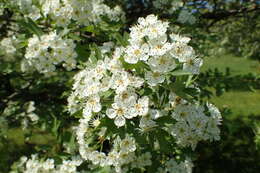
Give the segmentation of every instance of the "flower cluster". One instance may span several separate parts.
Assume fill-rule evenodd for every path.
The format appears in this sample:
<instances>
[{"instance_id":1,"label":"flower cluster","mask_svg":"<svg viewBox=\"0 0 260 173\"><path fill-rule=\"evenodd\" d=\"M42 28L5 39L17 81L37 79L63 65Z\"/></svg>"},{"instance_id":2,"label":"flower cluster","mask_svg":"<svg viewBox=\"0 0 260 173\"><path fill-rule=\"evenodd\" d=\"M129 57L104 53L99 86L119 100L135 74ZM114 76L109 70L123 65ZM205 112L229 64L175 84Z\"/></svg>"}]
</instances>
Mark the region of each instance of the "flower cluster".
<instances>
[{"instance_id":1,"label":"flower cluster","mask_svg":"<svg viewBox=\"0 0 260 173\"><path fill-rule=\"evenodd\" d=\"M86 25L90 22L92 22L96 23L100 21L102 16L106 16L113 21L118 21L123 14L123 13L119 6L117 6L112 9L108 6L104 4L103 0L70 0L56 1L48 0L43 3L42 7L44 16L49 15L50 15L53 20L57 22L57 24L61 26L65 26L69 24L71 20L77 21L80 24Z\"/></svg>"},{"instance_id":2,"label":"flower cluster","mask_svg":"<svg viewBox=\"0 0 260 173\"><path fill-rule=\"evenodd\" d=\"M220 131L218 127L221 121L221 116L219 110L215 106L211 104L207 104L206 108L211 116L208 116L204 113L205 109L203 106L195 104L191 104L175 95L171 94L169 99L172 105L174 105L174 111L172 112L172 116L177 122L170 128L170 132L176 139L178 144L184 147L191 146L194 150L199 140L218 140L220 139L219 135Z\"/></svg>"},{"instance_id":3,"label":"flower cluster","mask_svg":"<svg viewBox=\"0 0 260 173\"><path fill-rule=\"evenodd\" d=\"M97 23L101 21L103 16L105 16L112 21L118 21L124 18L124 13L120 7L116 6L112 8L105 4L103 0L45 0L39 0L35 1L29 0L23 1L25 0L13 0L12 4L18 5L19 8L24 15L34 20L37 20L43 17L49 17L59 26L65 27L69 25L72 21L76 21L79 25L87 25L91 22Z\"/></svg>"},{"instance_id":4,"label":"flower cluster","mask_svg":"<svg viewBox=\"0 0 260 173\"><path fill-rule=\"evenodd\" d=\"M42 172L47 173L75 173L77 168L82 162L82 160L78 157L72 158L72 160L62 160L62 164L56 165L53 159L46 159L48 160L41 159L37 156L39 155L32 155L31 158L27 158L26 156L21 157L20 161L17 163L15 169L14 169L9 173L38 173Z\"/></svg>"},{"instance_id":5,"label":"flower cluster","mask_svg":"<svg viewBox=\"0 0 260 173\"><path fill-rule=\"evenodd\" d=\"M55 66L61 64L69 70L73 69L76 65L76 61L75 59L77 56L76 52L74 51L75 45L71 39L63 39L59 34L58 36L55 32L51 32L51 33L44 35L42 35L39 39L39 37L35 35L31 38L29 39L28 44L28 48L27 46L25 57L29 65L32 66L42 73L47 72L51 72L55 70Z\"/></svg>"},{"instance_id":6,"label":"flower cluster","mask_svg":"<svg viewBox=\"0 0 260 173\"><path fill-rule=\"evenodd\" d=\"M190 73L195 74L199 74L199 69L202 64L202 59L198 58L194 51L192 47L188 45L190 39L187 37L183 37L175 34L171 34L169 40L166 32L169 26L169 23L158 20L156 16L150 14L147 18L138 18L138 24L130 29L131 30L129 42L130 42L130 45L126 47L126 52L125 61L128 63L135 64L140 61L144 62L149 66L151 70L146 73L146 79L151 86L158 84L156 83L161 83L165 80L164 75L172 71L178 67L182 66L183 70Z\"/></svg>"},{"instance_id":7,"label":"flower cluster","mask_svg":"<svg viewBox=\"0 0 260 173\"><path fill-rule=\"evenodd\" d=\"M96 140L94 131L89 124L89 120L85 118L80 120L80 124L77 129L77 138L79 145L79 151L82 158L86 160L91 161L94 166L99 166L103 167L108 166L113 166L114 171L111 172L123 173L128 171L132 169L140 168L144 168L145 166L149 166L152 164L151 159L151 152L146 152L138 156L135 152L136 152L138 145L133 137L132 138L129 134L125 134L125 138L123 140L118 136L113 136L114 140L113 141L113 148L107 153L100 151L98 151L89 146L94 145L89 141ZM106 140L105 135L108 128L102 127L98 133L98 139L102 144Z\"/></svg>"},{"instance_id":8,"label":"flower cluster","mask_svg":"<svg viewBox=\"0 0 260 173\"><path fill-rule=\"evenodd\" d=\"M12 60L15 55L16 51L16 49L14 45L15 39L15 37L7 37L3 39L2 39L0 43L0 57L2 53L4 56L4 60L8 61Z\"/></svg>"},{"instance_id":9,"label":"flower cluster","mask_svg":"<svg viewBox=\"0 0 260 173\"><path fill-rule=\"evenodd\" d=\"M192 169L193 165L191 161L189 160L191 159L187 159L179 163L175 161L177 160L171 159L167 161L164 165L166 167L159 167L157 171L157 173L163 173L167 172L172 173L170 172L185 173L192 173Z\"/></svg>"},{"instance_id":10,"label":"flower cluster","mask_svg":"<svg viewBox=\"0 0 260 173\"><path fill-rule=\"evenodd\" d=\"M3 113L8 117L9 116L15 116L15 119L19 119L21 122L22 128L23 130L27 128L28 128L29 124L37 124L39 120L39 116L35 113L36 110L35 103L34 101L30 101L26 102L21 105L18 104L18 102L15 102L11 101L7 103L7 107L5 108Z\"/></svg>"},{"instance_id":11,"label":"flower cluster","mask_svg":"<svg viewBox=\"0 0 260 173\"><path fill-rule=\"evenodd\" d=\"M186 9L183 9L179 14L177 21L181 23L187 23L192 25L193 24L196 22L196 19L194 15Z\"/></svg>"},{"instance_id":12,"label":"flower cluster","mask_svg":"<svg viewBox=\"0 0 260 173\"><path fill-rule=\"evenodd\" d=\"M177 10L184 5L182 1L176 0L154 0L153 2L153 6L158 10L163 10L163 13L167 12L171 14L172 13Z\"/></svg>"},{"instance_id":13,"label":"flower cluster","mask_svg":"<svg viewBox=\"0 0 260 173\"><path fill-rule=\"evenodd\" d=\"M218 126L221 120L220 114L217 108L210 104L202 106L194 100L189 100L179 97L174 86L179 85L188 89L197 89L186 81L178 82L174 82L176 71L180 71L186 75L194 75L199 73L199 69L202 64L202 59L198 58L192 47L188 45L190 38L185 37L175 34L168 34L167 30L170 23L159 20L155 15L150 15L145 18L139 18L138 24L130 28L130 33L129 44L124 47L114 47L109 44L102 46L100 52L104 52L97 61L91 60L86 69L79 72L74 78L75 82L73 86L73 91L68 99L68 109L70 113L81 117L79 126L77 128L77 138L80 154L83 159L90 161L93 165L102 167L107 166L112 166L115 172L126 172L133 169L143 169L152 164L152 160L160 157L153 158L146 144L152 145L154 150L163 149L163 144L167 139L174 138L175 144L168 151L170 154L172 149L185 147L195 149L197 142L204 140L219 140L219 131ZM167 171L177 170L181 171L191 169L184 163L178 163L173 161L169 161ZM152 141L148 138L150 134L155 137ZM108 143L109 147L103 148L104 144ZM171 165L177 165L176 168L171 168ZM156 136L156 134L162 132L161 136ZM186 96L183 90L181 95Z\"/></svg>"},{"instance_id":14,"label":"flower cluster","mask_svg":"<svg viewBox=\"0 0 260 173\"><path fill-rule=\"evenodd\" d=\"M138 116L146 115L148 111L148 97L140 97L135 93L135 89L140 88L143 84L144 80L142 78L134 76L130 73L124 70L122 64L119 60L120 57L123 52L124 48L118 48L114 53L113 57L111 58L106 57L104 61L99 60L95 68L90 68L82 71L75 76L75 81L73 88L74 91L68 100L69 104L69 110L73 113L83 108L83 116L89 119L95 114L101 112L103 102L106 98L108 93L115 93L115 97L113 99L114 103L104 112L109 118L114 119L116 126L120 127L125 125L127 119L131 119Z\"/></svg>"}]
</instances>

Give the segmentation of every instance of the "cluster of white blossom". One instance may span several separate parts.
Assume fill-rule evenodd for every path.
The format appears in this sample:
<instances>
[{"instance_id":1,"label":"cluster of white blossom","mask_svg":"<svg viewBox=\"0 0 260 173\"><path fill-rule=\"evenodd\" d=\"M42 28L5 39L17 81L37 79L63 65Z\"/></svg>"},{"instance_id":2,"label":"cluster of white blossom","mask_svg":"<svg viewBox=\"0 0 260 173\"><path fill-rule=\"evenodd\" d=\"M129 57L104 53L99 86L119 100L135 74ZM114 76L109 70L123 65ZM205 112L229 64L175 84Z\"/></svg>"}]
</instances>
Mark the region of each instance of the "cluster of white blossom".
<instances>
[{"instance_id":1,"label":"cluster of white blossom","mask_svg":"<svg viewBox=\"0 0 260 173\"><path fill-rule=\"evenodd\" d=\"M26 129L28 127L29 121L30 119L30 123L31 121L34 125L35 124L39 121L39 116L35 113L36 107L35 108L35 103L34 101L30 101L26 103L25 102L25 107L26 111L21 113L21 114L18 115L22 117L23 117L22 123L23 127L23 129Z\"/></svg>"},{"instance_id":2,"label":"cluster of white blossom","mask_svg":"<svg viewBox=\"0 0 260 173\"><path fill-rule=\"evenodd\" d=\"M83 109L83 115L90 120L94 114L101 112L102 108L103 101L107 92L114 92L115 94L111 107L107 108L105 112L108 117L114 120L116 126L121 127L125 125L127 119L131 119L138 116L146 115L148 112L148 97L139 97L135 92L136 89L141 87L144 81L142 78L134 76L130 73L124 70L122 64L119 59L123 52L124 48L117 48L114 53L112 58L105 57L105 61L99 60L95 68L89 68L80 72L74 77L75 81L73 88L74 91L68 99L70 112L74 113L79 110Z\"/></svg>"},{"instance_id":3,"label":"cluster of white blossom","mask_svg":"<svg viewBox=\"0 0 260 173\"><path fill-rule=\"evenodd\" d=\"M78 24L87 25L91 22L97 23L101 21L101 18L105 16L112 21L118 21L124 18L124 13L120 7L118 6L111 8L103 2L105 0L38 0L34 1L30 0L12 0L12 3L18 6L21 11L25 16L30 18L36 20L40 18L49 16L58 26L66 27L70 24L72 20L77 22Z\"/></svg>"},{"instance_id":4,"label":"cluster of white blossom","mask_svg":"<svg viewBox=\"0 0 260 173\"><path fill-rule=\"evenodd\" d=\"M187 159L183 161L178 163L176 160L172 159L169 160L165 162L164 167L159 167L157 171L157 173L167 173L165 172L174 173L192 173L192 169L193 165L191 161L189 160L191 159Z\"/></svg>"},{"instance_id":5,"label":"cluster of white blossom","mask_svg":"<svg viewBox=\"0 0 260 173\"><path fill-rule=\"evenodd\" d=\"M153 5L155 8L155 9L163 11L161 12L163 13L172 14L178 10L180 9L180 11L178 15L177 21L184 24L185 23L191 24L191 25L195 23L196 22L196 18L188 9L182 8L184 6L184 2L179 0L155 0L154 2L153 0Z\"/></svg>"},{"instance_id":6,"label":"cluster of white blossom","mask_svg":"<svg viewBox=\"0 0 260 173\"><path fill-rule=\"evenodd\" d=\"M55 33L57 32L51 32L51 33L44 35L42 35L39 39L39 37L35 35L31 38L28 41L28 48L27 46L25 57L29 65L33 67L42 73L55 71L55 65L59 65L62 63L63 66L68 70L74 69L76 65L76 61L75 59L77 56L76 52L74 51L75 45L72 39L64 39L59 35Z\"/></svg>"},{"instance_id":7,"label":"cluster of white blossom","mask_svg":"<svg viewBox=\"0 0 260 173\"><path fill-rule=\"evenodd\" d=\"M50 15L52 19L57 22L57 24L61 26L65 26L69 24L71 20L71 19L78 22L80 24L86 25L90 22L92 22L96 23L101 21L101 16L106 16L113 21L118 21L124 14L120 7L118 6L114 7L113 9L108 6L104 4L104 0L65 0L59 1L45 0L47 1L43 1L42 10L44 15Z\"/></svg>"},{"instance_id":8,"label":"cluster of white blossom","mask_svg":"<svg viewBox=\"0 0 260 173\"><path fill-rule=\"evenodd\" d=\"M55 173L75 173L77 172L77 168L80 164L81 166L82 161L79 157L75 157L71 159L73 160L62 160L62 163L58 165L55 165L55 161L52 159L41 159L37 156L39 155L32 155L31 158L27 158L26 156L21 157L15 168L10 173Z\"/></svg>"},{"instance_id":9,"label":"cluster of white blossom","mask_svg":"<svg viewBox=\"0 0 260 173\"><path fill-rule=\"evenodd\" d=\"M142 155L135 153L142 153L142 148L131 135L135 132L127 130L130 125L135 129L139 129L143 134L160 129L165 130L170 135L176 138L176 144L180 147L187 147L191 146L194 149L198 141L205 140L219 140L219 130L217 126L220 124L221 118L219 111L212 105L208 104L205 109L197 104L189 102L179 97L170 89L165 88L165 94L159 94L159 87L167 86L172 81L166 80L172 77L174 70L179 69L190 74L198 74L203 60L197 57L192 47L188 45L190 38L184 37L174 34L168 34L167 31L169 23L164 21L158 20L155 15L150 15L145 18L139 18L138 24L132 27L129 40L129 45L125 47L116 47L112 54L108 52L114 46L108 43L102 47L101 52L104 52L97 62L91 61L87 68L79 72L74 78L73 91L68 99L68 109L71 114L83 112L80 120L80 124L77 128L77 140L79 144L80 155L86 160L90 161L95 165L103 167L106 166L113 166L116 172L127 172L127 170L138 167L142 169L146 166L151 164L151 154L147 153ZM119 131L125 129L126 136L122 139L117 132L108 134L109 126L102 123L112 120ZM108 154L97 149L96 142L101 149L103 144L107 140L111 145ZM168 117L169 121L165 124L161 124L157 121L162 117ZM151 94L145 94L141 90L146 88L150 88ZM178 169L187 168L180 164Z\"/></svg>"},{"instance_id":10,"label":"cluster of white blossom","mask_svg":"<svg viewBox=\"0 0 260 173\"><path fill-rule=\"evenodd\" d=\"M131 30L129 42L130 42L130 45L126 47L125 61L132 64L142 61L149 65L152 71L147 71L145 75L148 82L151 86L155 86L156 84L164 82L165 78L165 74L169 73L175 69L179 66L182 66L183 70L190 73L194 74L198 74L200 67L202 64L202 59L197 57L192 47L188 45L190 38L180 36L176 34L171 34L169 40L166 32L169 26L168 22L161 21L157 19L157 17L153 15L149 15L147 18L138 18L138 24L130 29Z\"/></svg>"},{"instance_id":11,"label":"cluster of white blossom","mask_svg":"<svg viewBox=\"0 0 260 173\"><path fill-rule=\"evenodd\" d=\"M9 60L13 60L16 53L16 49L14 43L15 45L15 39L17 38L13 37L7 37L3 39L2 39L0 43L0 57L2 53L3 55L4 60L9 61Z\"/></svg>"},{"instance_id":12,"label":"cluster of white blossom","mask_svg":"<svg viewBox=\"0 0 260 173\"><path fill-rule=\"evenodd\" d=\"M9 101L6 108L5 108L3 113L7 116L13 116L15 115L14 119L19 119L21 122L22 128L25 129L27 128L29 124L37 124L39 120L39 116L35 113L36 107L35 108L35 103L34 101L30 101L26 102L21 106L22 105L17 104L17 102L10 101L10 103Z\"/></svg>"},{"instance_id":13,"label":"cluster of white blossom","mask_svg":"<svg viewBox=\"0 0 260 173\"><path fill-rule=\"evenodd\" d=\"M14 6L17 6L22 13L23 13L25 17L29 17L34 20L36 20L40 18L41 16L41 12L37 5L35 4L39 1L37 0L38 1L28 0L10 0L10 2L9 3Z\"/></svg>"},{"instance_id":14,"label":"cluster of white blossom","mask_svg":"<svg viewBox=\"0 0 260 173\"><path fill-rule=\"evenodd\" d=\"M118 136L114 135L110 138L114 138L112 149L107 153L100 151L98 151L91 147L92 143L90 142L94 135L93 129L89 124L89 120L85 118L80 120L80 124L77 129L77 138L79 145L79 151L82 158L86 160L91 161L94 166L99 166L103 167L108 166L113 166L114 172L120 173L124 173L132 169L139 168L143 168L152 164L151 159L151 155L148 151L138 156L138 155L134 154L138 147L138 145L133 137L128 134L124 134L126 135L124 139L122 139ZM98 139L101 143L107 140L105 136L107 129L104 125L98 133ZM95 124L99 125L100 122ZM98 121L100 120L95 120Z\"/></svg>"},{"instance_id":15,"label":"cluster of white blossom","mask_svg":"<svg viewBox=\"0 0 260 173\"><path fill-rule=\"evenodd\" d=\"M220 131L218 127L221 122L221 115L219 111L215 106L211 104L207 104L208 114L209 112L210 116L208 116L204 113L205 109L203 106L195 104L191 104L172 93L171 93L169 97L170 102L173 107L173 111L171 116L177 121L169 130L172 135L176 138L178 144L183 147L190 146L194 149L200 140L218 140L220 139L219 135Z\"/></svg>"},{"instance_id":16,"label":"cluster of white blossom","mask_svg":"<svg viewBox=\"0 0 260 173\"><path fill-rule=\"evenodd\" d=\"M174 12L184 5L184 3L180 0L155 0L153 1L153 5L156 9L161 10L163 10L163 13L168 12L166 13L170 13L170 14Z\"/></svg>"},{"instance_id":17,"label":"cluster of white blossom","mask_svg":"<svg viewBox=\"0 0 260 173\"><path fill-rule=\"evenodd\" d=\"M178 16L178 17L177 21L181 23L187 23L192 25L193 24L196 22L196 17L191 13L193 12L191 12L186 9L182 9Z\"/></svg>"}]
</instances>

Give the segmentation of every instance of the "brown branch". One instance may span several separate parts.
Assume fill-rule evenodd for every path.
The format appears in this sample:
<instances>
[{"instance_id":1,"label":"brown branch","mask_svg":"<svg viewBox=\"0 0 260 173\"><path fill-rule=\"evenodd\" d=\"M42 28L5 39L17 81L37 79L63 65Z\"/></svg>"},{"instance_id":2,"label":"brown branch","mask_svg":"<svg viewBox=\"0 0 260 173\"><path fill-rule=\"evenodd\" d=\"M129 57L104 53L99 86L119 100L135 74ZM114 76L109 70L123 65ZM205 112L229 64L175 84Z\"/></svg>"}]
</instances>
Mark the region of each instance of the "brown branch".
<instances>
[{"instance_id":1,"label":"brown branch","mask_svg":"<svg viewBox=\"0 0 260 173\"><path fill-rule=\"evenodd\" d=\"M215 11L206 13L201 15L201 18L208 19L210 19L217 20L217 21L225 19L232 16L235 16L242 13L247 13L255 11L260 10L260 7L256 6L252 7L254 8L243 8L239 10L223 11L218 11L220 12Z\"/></svg>"}]
</instances>

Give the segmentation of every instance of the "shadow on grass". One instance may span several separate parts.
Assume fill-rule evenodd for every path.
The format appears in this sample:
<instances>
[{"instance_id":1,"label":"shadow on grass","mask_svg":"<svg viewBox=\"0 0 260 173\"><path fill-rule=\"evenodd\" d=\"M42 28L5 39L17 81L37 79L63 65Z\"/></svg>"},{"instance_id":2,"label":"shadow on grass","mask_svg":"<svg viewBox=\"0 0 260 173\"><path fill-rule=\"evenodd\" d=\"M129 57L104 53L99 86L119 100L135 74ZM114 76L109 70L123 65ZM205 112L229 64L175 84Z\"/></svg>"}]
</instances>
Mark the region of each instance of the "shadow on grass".
<instances>
[{"instance_id":1,"label":"shadow on grass","mask_svg":"<svg viewBox=\"0 0 260 173\"><path fill-rule=\"evenodd\" d=\"M256 145L254 142L254 136L255 136L253 126L254 123L260 120L260 115L251 115L242 119L243 116L236 116L236 118L231 120L224 117L221 132L222 132L220 141L212 143L200 143L197 148L198 156L197 160L194 162L195 166L194 173L243 173L258 173L260 169L260 151L256 149Z\"/></svg>"}]
</instances>

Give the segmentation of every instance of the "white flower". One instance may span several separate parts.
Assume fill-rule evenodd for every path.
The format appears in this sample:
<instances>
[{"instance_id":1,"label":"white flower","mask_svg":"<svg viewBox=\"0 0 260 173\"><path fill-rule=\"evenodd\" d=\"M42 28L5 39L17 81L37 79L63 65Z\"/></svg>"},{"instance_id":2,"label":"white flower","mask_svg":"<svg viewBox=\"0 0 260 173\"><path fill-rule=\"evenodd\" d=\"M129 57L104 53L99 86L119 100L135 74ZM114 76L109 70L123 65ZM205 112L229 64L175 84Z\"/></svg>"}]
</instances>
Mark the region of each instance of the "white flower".
<instances>
[{"instance_id":1,"label":"white flower","mask_svg":"<svg viewBox=\"0 0 260 173\"><path fill-rule=\"evenodd\" d=\"M149 64L152 70L152 71L157 72L164 73L169 72L176 68L175 58L173 58L169 53L167 54L166 54L162 56L156 56L152 57L148 60L148 64Z\"/></svg>"},{"instance_id":2,"label":"white flower","mask_svg":"<svg viewBox=\"0 0 260 173\"><path fill-rule=\"evenodd\" d=\"M133 152L129 152L121 151L119 153L118 161L119 165L122 165L127 164L133 162L135 158L135 154ZM127 172L129 171L125 171L121 173Z\"/></svg>"},{"instance_id":3,"label":"white flower","mask_svg":"<svg viewBox=\"0 0 260 173\"><path fill-rule=\"evenodd\" d=\"M122 141L121 140L120 147L122 152L128 152L126 153L130 152L134 152L136 150L136 146L134 138L129 136L128 134Z\"/></svg>"},{"instance_id":4,"label":"white flower","mask_svg":"<svg viewBox=\"0 0 260 173\"><path fill-rule=\"evenodd\" d=\"M138 116L136 115L144 116L148 113L149 107L149 98L147 96L143 96L145 97L140 98L137 103L134 104L132 110L133 115Z\"/></svg>"},{"instance_id":5,"label":"white flower","mask_svg":"<svg viewBox=\"0 0 260 173\"><path fill-rule=\"evenodd\" d=\"M181 138L185 138L184 137L189 135L189 133L191 133L190 129L188 125L185 121L178 121L173 127L171 133L173 136L177 137L178 142L179 141L184 140Z\"/></svg>"},{"instance_id":6,"label":"white flower","mask_svg":"<svg viewBox=\"0 0 260 173\"><path fill-rule=\"evenodd\" d=\"M158 72L154 72L148 71L145 73L145 78L147 81L147 83L151 86L155 86L160 83L163 83L165 79L165 76Z\"/></svg>"},{"instance_id":7,"label":"white flower","mask_svg":"<svg viewBox=\"0 0 260 173\"><path fill-rule=\"evenodd\" d=\"M186 60L183 65L183 70L189 72L191 72L193 74L199 74L200 67L202 66L203 62L204 61L200 58L188 57L190 58L186 58Z\"/></svg>"},{"instance_id":8,"label":"white flower","mask_svg":"<svg viewBox=\"0 0 260 173\"><path fill-rule=\"evenodd\" d=\"M106 67L103 61L99 61L98 60L97 65L94 69L95 77L97 79L101 79L104 75L106 71Z\"/></svg>"},{"instance_id":9,"label":"white flower","mask_svg":"<svg viewBox=\"0 0 260 173\"><path fill-rule=\"evenodd\" d=\"M187 61L187 58L194 57L195 57L195 52L192 47L187 45L188 44L184 44L180 42L177 42L173 43L173 46L170 52L172 56L173 56L179 60L179 61L183 63L183 62Z\"/></svg>"},{"instance_id":10,"label":"white flower","mask_svg":"<svg viewBox=\"0 0 260 173\"><path fill-rule=\"evenodd\" d=\"M150 15L146 17L145 20L140 23L142 25L147 27L145 32L147 36L151 39L153 39L157 37L162 36L166 33L169 23L167 22L163 22L159 20L158 20L157 16L153 15Z\"/></svg>"},{"instance_id":11,"label":"white flower","mask_svg":"<svg viewBox=\"0 0 260 173\"><path fill-rule=\"evenodd\" d=\"M106 160L107 164L110 165L117 165L118 163L118 157L119 153L113 150L114 151L109 152L107 157Z\"/></svg>"},{"instance_id":12,"label":"white flower","mask_svg":"<svg viewBox=\"0 0 260 173\"><path fill-rule=\"evenodd\" d=\"M130 39L128 40L131 45L139 45L143 43L144 43L143 39L145 35L144 30L145 29L138 26L134 26L130 28Z\"/></svg>"},{"instance_id":13,"label":"white flower","mask_svg":"<svg viewBox=\"0 0 260 173\"><path fill-rule=\"evenodd\" d=\"M168 42L167 41L167 35L166 35L150 40L148 40L148 42L151 48L150 47L149 55L152 56L161 56L165 54L167 52L172 48L172 44Z\"/></svg>"},{"instance_id":14,"label":"white flower","mask_svg":"<svg viewBox=\"0 0 260 173\"><path fill-rule=\"evenodd\" d=\"M119 105L118 103L114 103L113 105L112 103L112 108L107 109L106 114L110 119L114 119L114 122L117 127L121 127L125 125L125 120L126 122L125 118L130 119L133 117L127 109L127 107L122 106L124 105Z\"/></svg>"},{"instance_id":15,"label":"white flower","mask_svg":"<svg viewBox=\"0 0 260 173\"><path fill-rule=\"evenodd\" d=\"M173 42L177 42L185 44L189 43L191 39L188 37L180 36L179 34L175 34L174 33L170 34L170 37Z\"/></svg>"},{"instance_id":16,"label":"white flower","mask_svg":"<svg viewBox=\"0 0 260 173\"><path fill-rule=\"evenodd\" d=\"M128 73L126 72L123 72L114 74L113 75L111 79L110 84L111 88L116 90L116 93L118 93L122 92L126 90L128 85L129 85L129 80Z\"/></svg>"},{"instance_id":17,"label":"white flower","mask_svg":"<svg viewBox=\"0 0 260 173\"><path fill-rule=\"evenodd\" d=\"M144 81L143 79L139 77L133 76L130 75L128 79L129 79L129 85L135 87L135 88L139 88L143 85Z\"/></svg>"},{"instance_id":18,"label":"white flower","mask_svg":"<svg viewBox=\"0 0 260 173\"><path fill-rule=\"evenodd\" d=\"M180 104L176 106L173 113L172 112L172 117L178 121L184 120L188 120L190 116L191 117L195 112L195 110L192 106L188 105L184 105Z\"/></svg>"},{"instance_id":19,"label":"white flower","mask_svg":"<svg viewBox=\"0 0 260 173\"><path fill-rule=\"evenodd\" d=\"M102 107L100 103L100 99L99 95L94 95L90 97L89 97L84 108L84 115L89 115L93 112L98 113L96 112L100 112Z\"/></svg>"},{"instance_id":20,"label":"white flower","mask_svg":"<svg viewBox=\"0 0 260 173\"><path fill-rule=\"evenodd\" d=\"M119 74L122 70L122 65L120 61L119 62L118 57L114 57L113 59L107 58L106 57L105 62L107 65L108 70L112 72L113 73L118 73L119 71Z\"/></svg>"},{"instance_id":21,"label":"white flower","mask_svg":"<svg viewBox=\"0 0 260 173\"><path fill-rule=\"evenodd\" d=\"M105 160L105 154L101 152L95 151L93 152L92 152L89 158L92 162L92 163L96 165L99 164L104 164Z\"/></svg>"},{"instance_id":22,"label":"white flower","mask_svg":"<svg viewBox=\"0 0 260 173\"><path fill-rule=\"evenodd\" d=\"M148 45L147 44L143 44L142 46L135 45L131 45L126 48L126 55L124 57L126 62L131 63L129 64L133 64L137 63L140 60L146 61L148 58L149 57L147 53L148 53L149 49Z\"/></svg>"},{"instance_id":23,"label":"white flower","mask_svg":"<svg viewBox=\"0 0 260 173\"><path fill-rule=\"evenodd\" d=\"M100 82L95 80L90 80L92 81L88 81L84 84L88 87L84 88L82 95L84 96L88 96L96 94L100 91L100 87L98 86L100 86Z\"/></svg>"},{"instance_id":24,"label":"white flower","mask_svg":"<svg viewBox=\"0 0 260 173\"><path fill-rule=\"evenodd\" d=\"M118 103L126 105L132 105L136 102L137 96L137 95L134 91L133 89L129 89L127 90L126 90L116 95L114 99L116 103Z\"/></svg>"}]
</instances>

